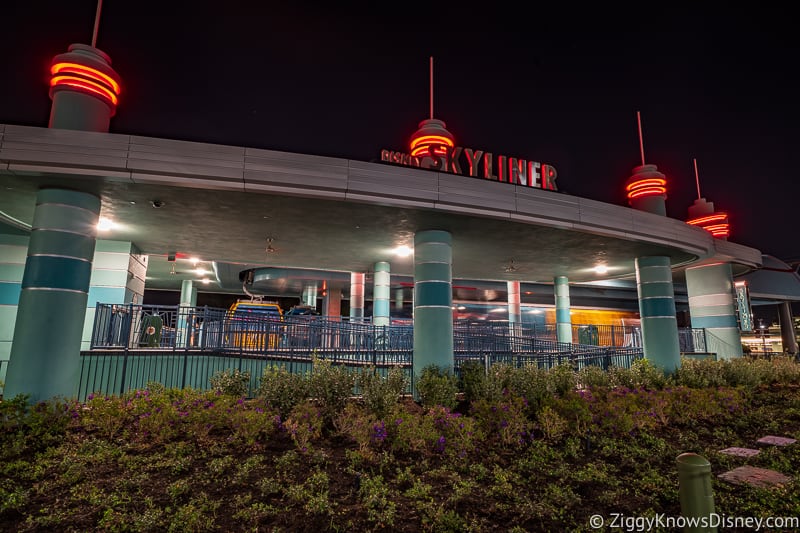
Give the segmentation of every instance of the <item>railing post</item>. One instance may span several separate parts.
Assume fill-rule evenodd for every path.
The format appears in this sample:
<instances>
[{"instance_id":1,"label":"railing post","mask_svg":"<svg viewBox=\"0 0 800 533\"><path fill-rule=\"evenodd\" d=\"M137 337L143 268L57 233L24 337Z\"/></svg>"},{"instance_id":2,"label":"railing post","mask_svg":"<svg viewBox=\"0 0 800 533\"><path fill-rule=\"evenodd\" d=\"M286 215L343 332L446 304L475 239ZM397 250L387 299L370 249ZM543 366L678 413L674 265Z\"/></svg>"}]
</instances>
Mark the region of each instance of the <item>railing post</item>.
<instances>
[{"instance_id":1,"label":"railing post","mask_svg":"<svg viewBox=\"0 0 800 533\"><path fill-rule=\"evenodd\" d=\"M714 498L711 483L711 466L707 459L694 453L682 453L676 459L679 478L679 496L681 508L681 515L686 518L700 519L695 526L688 526L684 528L684 533L717 533L717 526L711 527L712 516L715 512Z\"/></svg>"}]
</instances>

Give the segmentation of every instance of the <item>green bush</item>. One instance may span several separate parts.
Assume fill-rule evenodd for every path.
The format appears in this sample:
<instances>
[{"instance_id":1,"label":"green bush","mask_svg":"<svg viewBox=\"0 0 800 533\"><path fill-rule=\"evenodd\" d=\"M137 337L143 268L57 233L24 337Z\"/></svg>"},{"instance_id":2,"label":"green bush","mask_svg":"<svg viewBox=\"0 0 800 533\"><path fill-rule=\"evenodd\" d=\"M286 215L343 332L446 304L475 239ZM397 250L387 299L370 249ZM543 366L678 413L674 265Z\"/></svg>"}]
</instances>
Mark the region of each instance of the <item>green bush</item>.
<instances>
[{"instance_id":1,"label":"green bush","mask_svg":"<svg viewBox=\"0 0 800 533\"><path fill-rule=\"evenodd\" d=\"M249 392L249 385L251 376L249 371L243 372L237 369L226 369L222 371L218 371L209 379L212 390L217 393L235 396L247 396Z\"/></svg>"},{"instance_id":2,"label":"green bush","mask_svg":"<svg viewBox=\"0 0 800 533\"><path fill-rule=\"evenodd\" d=\"M314 357L312 357L312 369L309 381L309 392L311 397L319 403L321 413L326 423L331 423L339 412L344 408L347 402L353 395L356 374L343 366L333 365L330 361Z\"/></svg>"},{"instance_id":3,"label":"green bush","mask_svg":"<svg viewBox=\"0 0 800 533\"><path fill-rule=\"evenodd\" d=\"M435 365L429 365L422 369L416 381L415 387L420 403L425 407L443 406L450 408L454 408L457 403L456 395L458 391L458 378L452 372L447 369L443 369Z\"/></svg>"},{"instance_id":4,"label":"green bush","mask_svg":"<svg viewBox=\"0 0 800 533\"><path fill-rule=\"evenodd\" d=\"M476 401L484 397L487 384L487 380L486 371L483 364L479 361L465 361L460 368L459 388L464 392L465 400L469 402Z\"/></svg>"},{"instance_id":5,"label":"green bush","mask_svg":"<svg viewBox=\"0 0 800 533\"><path fill-rule=\"evenodd\" d=\"M401 367L394 367L390 369L385 377L381 376L373 366L361 371L357 378L357 384L366 408L370 413L380 420L385 418L397 403L400 396L407 388L408 380L404 371Z\"/></svg>"},{"instance_id":6,"label":"green bush","mask_svg":"<svg viewBox=\"0 0 800 533\"><path fill-rule=\"evenodd\" d=\"M309 384L307 375L290 372L282 365L270 365L264 369L256 392L256 396L266 401L269 405L278 410L282 417L286 418L294 407L309 397Z\"/></svg>"}]
</instances>

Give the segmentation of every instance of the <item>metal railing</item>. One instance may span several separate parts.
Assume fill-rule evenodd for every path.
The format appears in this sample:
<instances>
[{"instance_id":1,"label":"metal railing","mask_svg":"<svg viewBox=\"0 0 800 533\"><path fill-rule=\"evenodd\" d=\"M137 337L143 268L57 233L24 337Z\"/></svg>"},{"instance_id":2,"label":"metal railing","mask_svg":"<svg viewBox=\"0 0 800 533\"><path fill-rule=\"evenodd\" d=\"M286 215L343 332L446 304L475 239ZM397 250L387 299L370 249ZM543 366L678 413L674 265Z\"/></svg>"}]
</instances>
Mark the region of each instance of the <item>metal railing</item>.
<instances>
[{"instance_id":1,"label":"metal railing","mask_svg":"<svg viewBox=\"0 0 800 533\"><path fill-rule=\"evenodd\" d=\"M369 365L384 371L393 366L400 366L410 373L413 360L413 327L409 324L379 326L342 317L301 316L281 318L238 316L222 308L97 304L90 351L83 352L79 398L84 398L91 392L121 393L131 389L145 387L149 381L157 381L169 387L206 389L214 372L236 369L251 372L251 390L256 390L262 371L270 365L284 365L291 372L310 371L313 356L355 368ZM573 337L586 343L563 343L556 340L555 325L510 323L506 321L455 321L453 341L456 372L464 361L479 360L488 368L493 364L504 363L519 367L532 364L544 369L567 363L577 369L590 365L607 369L612 366L630 367L631 363L642 356L641 335L638 329L630 326L573 326Z\"/></svg>"}]
</instances>

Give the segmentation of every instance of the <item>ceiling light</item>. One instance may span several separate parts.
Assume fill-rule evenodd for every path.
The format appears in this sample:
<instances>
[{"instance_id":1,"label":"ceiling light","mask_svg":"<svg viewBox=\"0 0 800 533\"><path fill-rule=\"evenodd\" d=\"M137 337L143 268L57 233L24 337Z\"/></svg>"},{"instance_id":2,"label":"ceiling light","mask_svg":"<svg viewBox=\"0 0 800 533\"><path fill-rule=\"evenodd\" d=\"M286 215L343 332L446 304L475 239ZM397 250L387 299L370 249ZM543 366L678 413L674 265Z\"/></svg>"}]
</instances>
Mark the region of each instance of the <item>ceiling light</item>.
<instances>
[{"instance_id":1,"label":"ceiling light","mask_svg":"<svg viewBox=\"0 0 800 533\"><path fill-rule=\"evenodd\" d=\"M107 231L112 229L117 225L110 219L105 217L101 217L97 224L97 231Z\"/></svg>"},{"instance_id":2,"label":"ceiling light","mask_svg":"<svg viewBox=\"0 0 800 533\"><path fill-rule=\"evenodd\" d=\"M210 284L210 279L206 278L204 278L200 280L200 282L207 285L208 284Z\"/></svg>"},{"instance_id":3,"label":"ceiling light","mask_svg":"<svg viewBox=\"0 0 800 533\"><path fill-rule=\"evenodd\" d=\"M193 271L198 275L204 275L208 273L208 271L203 268L198 268Z\"/></svg>"},{"instance_id":4,"label":"ceiling light","mask_svg":"<svg viewBox=\"0 0 800 533\"><path fill-rule=\"evenodd\" d=\"M193 258L190 258L190 262L194 265L197 265L200 261L200 259L195 257L191 257Z\"/></svg>"},{"instance_id":5,"label":"ceiling light","mask_svg":"<svg viewBox=\"0 0 800 533\"><path fill-rule=\"evenodd\" d=\"M394 254L398 256L399 257L407 257L411 255L413 251L411 248L405 245L400 245L394 249Z\"/></svg>"},{"instance_id":6,"label":"ceiling light","mask_svg":"<svg viewBox=\"0 0 800 533\"><path fill-rule=\"evenodd\" d=\"M598 274L605 274L609 271L607 265L603 264L598 265L594 267L594 272Z\"/></svg>"}]
</instances>

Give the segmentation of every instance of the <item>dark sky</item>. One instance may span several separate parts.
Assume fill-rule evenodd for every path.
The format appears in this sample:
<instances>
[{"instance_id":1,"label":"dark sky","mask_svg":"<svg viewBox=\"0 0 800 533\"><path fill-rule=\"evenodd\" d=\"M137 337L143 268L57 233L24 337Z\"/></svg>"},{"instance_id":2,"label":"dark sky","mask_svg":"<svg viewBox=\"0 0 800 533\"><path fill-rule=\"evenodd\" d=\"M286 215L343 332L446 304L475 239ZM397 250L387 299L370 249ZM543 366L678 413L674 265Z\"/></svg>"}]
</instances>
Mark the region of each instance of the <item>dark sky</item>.
<instances>
[{"instance_id":1,"label":"dark sky","mask_svg":"<svg viewBox=\"0 0 800 533\"><path fill-rule=\"evenodd\" d=\"M799 34L789 13L774 3L694 3L684 7L674 3L631 4L559 2L557 7L528 3L294 2L104 0L96 46L109 54L124 83L119 109L111 124L112 132L247 146L370 161L384 148L406 151L408 139L429 112L429 56L435 57L435 111L462 146L552 164L559 170L559 189L572 195L625 205L623 187L633 168L641 163L636 112L641 113L646 163L654 164L669 177L668 216L684 220L697 192L692 158L697 158L701 194L730 215L732 240L786 260L800 259L796 228L800 187L794 155L800 145ZM46 86L50 59L73 43L90 44L97 0L3 2L3 29L0 33L0 123L47 126L50 104Z\"/></svg>"}]
</instances>

